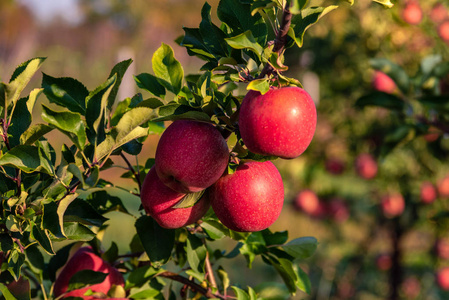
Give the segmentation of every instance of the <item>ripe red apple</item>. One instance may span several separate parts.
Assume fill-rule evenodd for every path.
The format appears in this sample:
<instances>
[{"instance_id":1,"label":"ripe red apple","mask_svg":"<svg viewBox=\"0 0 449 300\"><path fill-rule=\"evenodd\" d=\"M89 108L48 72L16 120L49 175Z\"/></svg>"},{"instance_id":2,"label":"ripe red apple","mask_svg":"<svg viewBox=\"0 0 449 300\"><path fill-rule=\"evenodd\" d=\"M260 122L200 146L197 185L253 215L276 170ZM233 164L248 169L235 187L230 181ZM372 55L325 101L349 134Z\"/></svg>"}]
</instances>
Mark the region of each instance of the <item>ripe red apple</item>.
<instances>
[{"instance_id":1,"label":"ripe red apple","mask_svg":"<svg viewBox=\"0 0 449 300\"><path fill-rule=\"evenodd\" d=\"M211 124L202 122L186 120L179 120L173 122L165 131L162 135L158 143L155 156L155 165L157 173L162 182L174 190L183 193L197 192L205 189L214 183L224 172L228 164L229 154L227 143L218 130Z\"/></svg>"},{"instance_id":2,"label":"ripe red apple","mask_svg":"<svg viewBox=\"0 0 449 300\"><path fill-rule=\"evenodd\" d=\"M439 259L448 260L449 258L449 239L447 238L439 238L435 243L435 250L437 257L441 258Z\"/></svg>"},{"instance_id":3,"label":"ripe red apple","mask_svg":"<svg viewBox=\"0 0 449 300\"><path fill-rule=\"evenodd\" d=\"M402 11L402 17L404 21L410 24L415 25L419 24L422 20L423 16L423 12L421 7L418 1L413 0L409 0L405 5Z\"/></svg>"},{"instance_id":4,"label":"ripe red apple","mask_svg":"<svg viewBox=\"0 0 449 300\"><path fill-rule=\"evenodd\" d=\"M249 91L245 97L240 108L239 121L239 127L242 140L250 151L258 154L276 156L283 158L289 159L297 157L304 152L309 145L313 137L316 127L317 117L315 104L309 94L304 90L298 87L284 87L282 88L271 88L268 92L263 95L259 92L255 91Z\"/></svg>"},{"instance_id":5,"label":"ripe red apple","mask_svg":"<svg viewBox=\"0 0 449 300\"><path fill-rule=\"evenodd\" d=\"M437 4L434 4L431 10L430 15L431 20L435 23L438 24L445 20L445 19L449 17L448 11L444 5L445 4L439 3L435 3Z\"/></svg>"},{"instance_id":6,"label":"ripe red apple","mask_svg":"<svg viewBox=\"0 0 449 300\"><path fill-rule=\"evenodd\" d=\"M375 177L377 175L378 167L377 163L373 156L370 154L364 153L366 154L361 154L356 158L355 165L356 173L361 177L365 179L371 179Z\"/></svg>"},{"instance_id":7,"label":"ripe red apple","mask_svg":"<svg viewBox=\"0 0 449 300\"><path fill-rule=\"evenodd\" d=\"M82 247L71 257L57 276L54 285L54 296L57 297L62 296L62 298L75 297L79 297L89 300L97 299L93 296L83 296L88 290L92 290L94 292L107 294L113 285L119 285L124 286L124 280L120 272L101 258L95 254L91 247ZM109 274L102 283L92 285L79 289L71 291L66 293L71 277L81 270L88 270L86 269L98 272L108 273Z\"/></svg>"},{"instance_id":8,"label":"ripe red apple","mask_svg":"<svg viewBox=\"0 0 449 300\"><path fill-rule=\"evenodd\" d=\"M440 269L439 269L436 274L436 280L439 287L443 290L448 291L449 289L449 267L444 267Z\"/></svg>"},{"instance_id":9,"label":"ripe red apple","mask_svg":"<svg viewBox=\"0 0 449 300\"><path fill-rule=\"evenodd\" d=\"M186 194L177 192L171 189L163 183L157 175L155 167L152 167L146 176L142 185L142 189L140 195L143 207L148 214L153 217L156 222L162 227L171 229L178 228L194 223L203 217L209 208L211 203L204 196L193 206L185 208L173 208L173 206L181 200Z\"/></svg>"},{"instance_id":10,"label":"ripe red apple","mask_svg":"<svg viewBox=\"0 0 449 300\"><path fill-rule=\"evenodd\" d=\"M389 194L382 197L381 204L382 211L385 217L389 218L393 218L398 216L402 214L405 208L405 203L404 199L402 195L397 193L393 193L395 194Z\"/></svg>"},{"instance_id":11,"label":"ripe red apple","mask_svg":"<svg viewBox=\"0 0 449 300\"><path fill-rule=\"evenodd\" d=\"M449 175L446 175L444 178L440 179L437 183L437 188L439 196L445 198L449 197Z\"/></svg>"},{"instance_id":12,"label":"ripe red apple","mask_svg":"<svg viewBox=\"0 0 449 300\"><path fill-rule=\"evenodd\" d=\"M380 254L379 254L376 259L376 265L378 269L382 271L386 271L390 269L392 265L392 260L391 255L384 253Z\"/></svg>"},{"instance_id":13,"label":"ripe red apple","mask_svg":"<svg viewBox=\"0 0 449 300\"><path fill-rule=\"evenodd\" d=\"M445 21L441 23L438 27L438 33L441 39L446 42L449 42L449 20L445 20Z\"/></svg>"},{"instance_id":14,"label":"ripe red apple","mask_svg":"<svg viewBox=\"0 0 449 300\"><path fill-rule=\"evenodd\" d=\"M373 80L372 81L372 85L375 90L381 91L386 93L390 93L390 94L395 92L397 87L395 82L387 75L384 73L380 71L376 71L374 74Z\"/></svg>"},{"instance_id":15,"label":"ripe red apple","mask_svg":"<svg viewBox=\"0 0 449 300\"><path fill-rule=\"evenodd\" d=\"M17 281L13 281L9 283L6 285L8 289L11 293L17 299L30 299L30 284L29 280L21 276L22 277L19 277Z\"/></svg>"},{"instance_id":16,"label":"ripe red apple","mask_svg":"<svg viewBox=\"0 0 449 300\"><path fill-rule=\"evenodd\" d=\"M345 221L349 218L349 211L348 207L346 203L343 199L339 198L331 198L327 205L327 209L328 213L333 220L338 223L341 223Z\"/></svg>"},{"instance_id":17,"label":"ripe red apple","mask_svg":"<svg viewBox=\"0 0 449 300\"><path fill-rule=\"evenodd\" d=\"M223 176L213 185L209 188L208 193L211 200L212 207L219 220L228 228L235 231L246 232L250 232L259 231L267 228L276 221L280 214L282 209L284 198L284 189L281 176L274 164L269 161L264 162L248 161L239 165L233 174L227 174Z\"/></svg>"},{"instance_id":18,"label":"ripe red apple","mask_svg":"<svg viewBox=\"0 0 449 300\"><path fill-rule=\"evenodd\" d=\"M427 181L426 181L422 183L420 189L420 196L421 202L426 203L424 204L429 204L435 201L437 197L437 191L435 187L431 182Z\"/></svg>"},{"instance_id":19,"label":"ripe red apple","mask_svg":"<svg viewBox=\"0 0 449 300\"><path fill-rule=\"evenodd\" d=\"M343 161L342 161L337 158L329 158L325 163L325 169L330 173L336 175L342 174L343 173L345 169L345 165Z\"/></svg>"},{"instance_id":20,"label":"ripe red apple","mask_svg":"<svg viewBox=\"0 0 449 300\"><path fill-rule=\"evenodd\" d=\"M433 142L437 140L441 134L441 130L433 126L429 126L427 133L424 135L424 139L428 142Z\"/></svg>"},{"instance_id":21,"label":"ripe red apple","mask_svg":"<svg viewBox=\"0 0 449 300\"><path fill-rule=\"evenodd\" d=\"M326 207L316 194L315 192L309 189L306 189L299 192L296 197L294 203L295 208L306 213L308 215L319 218L325 216L326 212Z\"/></svg>"}]
</instances>

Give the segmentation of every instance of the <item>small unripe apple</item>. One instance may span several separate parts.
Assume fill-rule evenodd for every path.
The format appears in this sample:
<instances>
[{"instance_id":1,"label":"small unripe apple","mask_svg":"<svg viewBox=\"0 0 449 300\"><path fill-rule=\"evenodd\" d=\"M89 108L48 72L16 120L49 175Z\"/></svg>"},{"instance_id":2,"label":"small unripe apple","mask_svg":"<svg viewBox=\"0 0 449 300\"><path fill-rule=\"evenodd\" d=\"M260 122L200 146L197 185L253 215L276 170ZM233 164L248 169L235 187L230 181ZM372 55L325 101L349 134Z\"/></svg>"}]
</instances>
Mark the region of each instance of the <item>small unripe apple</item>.
<instances>
[{"instance_id":1,"label":"small unripe apple","mask_svg":"<svg viewBox=\"0 0 449 300\"><path fill-rule=\"evenodd\" d=\"M196 222L204 216L210 206L210 202L204 196L192 206L184 208L173 208L186 194L172 190L161 181L156 172L155 167L152 167L146 176L142 185L142 189L140 195L143 207L148 214L162 227L170 229L179 228Z\"/></svg>"},{"instance_id":2,"label":"small unripe apple","mask_svg":"<svg viewBox=\"0 0 449 300\"><path fill-rule=\"evenodd\" d=\"M441 258L439 259L448 260L449 258L449 239L447 238L439 238L435 243L435 250L437 257Z\"/></svg>"},{"instance_id":3,"label":"small unripe apple","mask_svg":"<svg viewBox=\"0 0 449 300\"><path fill-rule=\"evenodd\" d=\"M409 0L405 5L402 11L402 17L404 21L412 25L416 25L420 23L422 20L423 16L423 12L421 6L420 6L418 1L413 0Z\"/></svg>"},{"instance_id":4,"label":"small unripe apple","mask_svg":"<svg viewBox=\"0 0 449 300\"><path fill-rule=\"evenodd\" d=\"M390 94L395 92L397 87L395 82L387 75L384 73L380 71L376 71L373 78L372 85L375 90L381 91L386 93L390 93Z\"/></svg>"},{"instance_id":5,"label":"small unripe apple","mask_svg":"<svg viewBox=\"0 0 449 300\"><path fill-rule=\"evenodd\" d=\"M54 285L54 296L57 297L62 296L62 298L75 297L80 297L86 300L90 300L97 299L93 296L83 296L88 290L92 290L94 292L107 294L113 285L119 285L124 286L124 280L122 275L113 267L101 258L95 254L91 247L82 247L71 257L57 276ZM103 282L72 291L66 293L71 277L81 270L90 270L104 273L108 273L108 275Z\"/></svg>"},{"instance_id":6,"label":"small unripe apple","mask_svg":"<svg viewBox=\"0 0 449 300\"><path fill-rule=\"evenodd\" d=\"M445 267L440 269L439 269L436 274L436 280L439 287L443 290L448 291L449 289L449 267Z\"/></svg>"},{"instance_id":7,"label":"small unripe apple","mask_svg":"<svg viewBox=\"0 0 449 300\"><path fill-rule=\"evenodd\" d=\"M390 269L392 265L392 258L390 254L382 253L383 254L379 254L376 258L376 265L378 269L382 271L386 271Z\"/></svg>"},{"instance_id":8,"label":"small unripe apple","mask_svg":"<svg viewBox=\"0 0 449 300\"><path fill-rule=\"evenodd\" d=\"M448 11L444 5L445 4L439 3L435 3L437 4L434 4L431 10L430 15L431 20L435 23L438 24L445 20L445 19L449 17Z\"/></svg>"},{"instance_id":9,"label":"small unripe apple","mask_svg":"<svg viewBox=\"0 0 449 300\"><path fill-rule=\"evenodd\" d=\"M309 94L304 90L298 87L285 87L281 88L271 88L268 92L263 95L257 91L249 91L244 98L240 108L239 121L239 127L242 140L250 151L258 154L274 156L289 159L297 157L303 153L311 142L316 128L317 116L315 104Z\"/></svg>"},{"instance_id":10,"label":"small unripe apple","mask_svg":"<svg viewBox=\"0 0 449 300\"><path fill-rule=\"evenodd\" d=\"M240 164L234 173L222 176L217 182L208 189L208 196L210 197L213 210L220 221L227 227L232 230L242 232L250 232L259 231L267 228L277 220L281 212L284 199L284 189L281 176L274 164L269 161L261 162L249 161Z\"/></svg>"},{"instance_id":11,"label":"small unripe apple","mask_svg":"<svg viewBox=\"0 0 449 300\"><path fill-rule=\"evenodd\" d=\"M163 133L158 143L155 156L155 165L157 173L162 182L171 188L181 193L187 193L198 192L205 189L214 183L224 172L227 166L229 158L229 152L227 144L225 140L216 127L211 124L202 122L186 120L179 120L173 122Z\"/></svg>"},{"instance_id":12,"label":"small unripe apple","mask_svg":"<svg viewBox=\"0 0 449 300\"><path fill-rule=\"evenodd\" d=\"M327 205L327 209L328 213L333 220L338 223L342 223L348 219L350 214L349 211L348 207L346 203L343 199L337 198L332 198Z\"/></svg>"},{"instance_id":13,"label":"small unripe apple","mask_svg":"<svg viewBox=\"0 0 449 300\"><path fill-rule=\"evenodd\" d=\"M377 175L378 167L377 163L373 156L369 154L365 153L366 154L361 154L356 158L355 165L356 173L361 177L365 179L372 179Z\"/></svg>"},{"instance_id":14,"label":"small unripe apple","mask_svg":"<svg viewBox=\"0 0 449 300\"><path fill-rule=\"evenodd\" d=\"M326 213L326 207L316 194L315 192L309 189L306 189L299 192L296 197L294 201L294 205L296 209L302 211L308 215L317 218L324 217Z\"/></svg>"},{"instance_id":15,"label":"small unripe apple","mask_svg":"<svg viewBox=\"0 0 449 300\"><path fill-rule=\"evenodd\" d=\"M424 204L429 204L435 201L437 197L437 191L435 187L431 182L427 181L426 181L422 183L420 189L420 196L421 202L426 203Z\"/></svg>"},{"instance_id":16,"label":"small unripe apple","mask_svg":"<svg viewBox=\"0 0 449 300\"><path fill-rule=\"evenodd\" d=\"M393 218L398 216L402 214L405 208L405 203L404 199L402 195L397 193L392 193L394 194L389 194L382 197L381 204L382 211L385 217L388 218Z\"/></svg>"},{"instance_id":17,"label":"small unripe apple","mask_svg":"<svg viewBox=\"0 0 449 300\"><path fill-rule=\"evenodd\" d=\"M449 42L449 20L445 20L445 21L441 23L438 27L438 34L443 41L448 42Z\"/></svg>"},{"instance_id":18,"label":"small unripe apple","mask_svg":"<svg viewBox=\"0 0 449 300\"><path fill-rule=\"evenodd\" d=\"M437 188L439 196L444 198L448 198L449 196L449 175L447 175L441 179L437 182Z\"/></svg>"}]
</instances>

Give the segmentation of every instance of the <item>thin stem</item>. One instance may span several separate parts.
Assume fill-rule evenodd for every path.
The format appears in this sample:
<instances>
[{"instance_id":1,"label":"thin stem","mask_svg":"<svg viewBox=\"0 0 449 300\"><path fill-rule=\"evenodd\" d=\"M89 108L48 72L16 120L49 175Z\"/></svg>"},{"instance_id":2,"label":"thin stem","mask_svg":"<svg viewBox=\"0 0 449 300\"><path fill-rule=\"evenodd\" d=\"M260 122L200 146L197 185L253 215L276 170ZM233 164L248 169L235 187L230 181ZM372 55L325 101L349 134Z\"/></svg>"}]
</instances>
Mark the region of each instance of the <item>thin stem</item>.
<instances>
[{"instance_id":1,"label":"thin stem","mask_svg":"<svg viewBox=\"0 0 449 300\"><path fill-rule=\"evenodd\" d=\"M127 165L129 170L130 171L131 171L136 180L137 183L139 188L139 193L141 190L142 186L140 178L140 174L139 170L136 171L125 155L122 152L120 155L123 159Z\"/></svg>"},{"instance_id":2,"label":"thin stem","mask_svg":"<svg viewBox=\"0 0 449 300\"><path fill-rule=\"evenodd\" d=\"M165 271L156 275L159 276L173 280L184 284L188 286L193 290L200 293L206 297L211 298L226 299L225 297L221 295L216 293L212 293L211 289L207 289L196 283L192 280L190 280L187 278L177 274L169 271Z\"/></svg>"},{"instance_id":3,"label":"thin stem","mask_svg":"<svg viewBox=\"0 0 449 300\"><path fill-rule=\"evenodd\" d=\"M209 279L210 283L210 284L213 288L217 288L217 284L213 271L210 261L209 256L209 252L207 252L206 255L205 263L206 273Z\"/></svg>"}]
</instances>

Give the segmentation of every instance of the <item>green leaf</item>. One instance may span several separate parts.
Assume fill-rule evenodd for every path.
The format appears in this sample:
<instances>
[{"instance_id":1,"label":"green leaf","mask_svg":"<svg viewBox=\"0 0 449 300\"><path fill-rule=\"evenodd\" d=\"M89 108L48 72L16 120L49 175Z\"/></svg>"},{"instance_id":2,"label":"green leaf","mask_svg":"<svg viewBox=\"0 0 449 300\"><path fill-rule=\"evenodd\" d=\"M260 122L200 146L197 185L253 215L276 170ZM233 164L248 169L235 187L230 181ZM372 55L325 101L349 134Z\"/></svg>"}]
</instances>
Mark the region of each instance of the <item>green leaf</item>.
<instances>
[{"instance_id":1,"label":"green leaf","mask_svg":"<svg viewBox=\"0 0 449 300\"><path fill-rule=\"evenodd\" d=\"M116 138L116 142L119 143L135 129L141 125L145 123L155 116L153 109L146 107L136 107L125 113L120 120L115 128L117 134Z\"/></svg>"},{"instance_id":2,"label":"green leaf","mask_svg":"<svg viewBox=\"0 0 449 300\"><path fill-rule=\"evenodd\" d=\"M395 5L389 0L373 0L373 1L383 5L384 6L388 8L391 8Z\"/></svg>"},{"instance_id":3,"label":"green leaf","mask_svg":"<svg viewBox=\"0 0 449 300\"><path fill-rule=\"evenodd\" d=\"M284 282L290 293L294 295L296 292L297 288L296 284L299 280L298 276L295 271L294 271L292 262L286 259L281 259L283 258L275 259L270 257L267 259L271 262L270 263L276 270L282 278Z\"/></svg>"},{"instance_id":4,"label":"green leaf","mask_svg":"<svg viewBox=\"0 0 449 300\"><path fill-rule=\"evenodd\" d=\"M222 283L223 289L225 292L230 285L230 282L228 274L220 265L219 268L217 270L217 274L221 281Z\"/></svg>"},{"instance_id":5,"label":"green leaf","mask_svg":"<svg viewBox=\"0 0 449 300\"><path fill-rule=\"evenodd\" d=\"M292 7L290 8L290 12L293 14L300 14L303 9L304 9L308 2L308 0L292 0Z\"/></svg>"},{"instance_id":6,"label":"green leaf","mask_svg":"<svg viewBox=\"0 0 449 300\"><path fill-rule=\"evenodd\" d=\"M75 112L65 111L58 112L51 109L44 105L42 105L42 119L51 125L55 127L70 138L75 145L81 150L83 150L87 139L85 130L85 126L80 114Z\"/></svg>"},{"instance_id":7,"label":"green leaf","mask_svg":"<svg viewBox=\"0 0 449 300\"><path fill-rule=\"evenodd\" d=\"M59 238L63 238L65 237L62 231L62 217L60 220L58 213L58 205L56 202L52 201L43 205L42 214L42 228L50 231L55 237Z\"/></svg>"},{"instance_id":8,"label":"green leaf","mask_svg":"<svg viewBox=\"0 0 449 300\"><path fill-rule=\"evenodd\" d=\"M166 90L164 86L160 83L159 82L157 77L151 74L145 73L143 73L133 77L138 87L142 89L146 90L152 94L163 99L165 99L164 98L166 94Z\"/></svg>"},{"instance_id":9,"label":"green leaf","mask_svg":"<svg viewBox=\"0 0 449 300\"><path fill-rule=\"evenodd\" d=\"M42 137L46 134L53 130L55 128L44 124L34 124L25 131L20 137L20 144L25 145L31 145Z\"/></svg>"},{"instance_id":10,"label":"green leaf","mask_svg":"<svg viewBox=\"0 0 449 300\"><path fill-rule=\"evenodd\" d=\"M148 256L154 267L158 268L164 264L170 259L172 250L174 246L175 240L175 230L167 229L161 227L152 217L143 215L137 220L135 224L136 229L143 246Z\"/></svg>"},{"instance_id":11,"label":"green leaf","mask_svg":"<svg viewBox=\"0 0 449 300\"><path fill-rule=\"evenodd\" d=\"M224 225L219 222L215 220L203 220L200 225L211 239L216 240L221 239L226 236L229 235L229 229L227 229Z\"/></svg>"},{"instance_id":12,"label":"green leaf","mask_svg":"<svg viewBox=\"0 0 449 300\"><path fill-rule=\"evenodd\" d=\"M3 283L0 283L0 291L5 299L6 300L18 300L14 296Z\"/></svg>"},{"instance_id":13,"label":"green leaf","mask_svg":"<svg viewBox=\"0 0 449 300\"><path fill-rule=\"evenodd\" d=\"M284 244L288 239L288 231L276 232L273 233L268 229L262 231L263 237L267 246L275 246Z\"/></svg>"},{"instance_id":14,"label":"green leaf","mask_svg":"<svg viewBox=\"0 0 449 300\"><path fill-rule=\"evenodd\" d=\"M100 214L86 201L79 198L75 198L68 206L64 214L64 222L76 222L87 225L101 227L108 219L104 217Z\"/></svg>"},{"instance_id":15,"label":"green leaf","mask_svg":"<svg viewBox=\"0 0 449 300\"><path fill-rule=\"evenodd\" d=\"M8 270L13 277L16 282L20 277L21 275L21 269L23 265L25 262L25 254L20 252L20 250L16 249L11 251L9 256L8 259Z\"/></svg>"},{"instance_id":16,"label":"green leaf","mask_svg":"<svg viewBox=\"0 0 449 300\"><path fill-rule=\"evenodd\" d=\"M89 92L85 86L81 83L75 79L67 77L59 78L55 78L43 73L42 86L44 89L44 94L46 95L50 102L66 108L70 111L79 113L85 116L86 110L86 98L89 94Z\"/></svg>"},{"instance_id":17,"label":"green leaf","mask_svg":"<svg viewBox=\"0 0 449 300\"><path fill-rule=\"evenodd\" d=\"M248 84L246 89L248 90L252 90L259 91L262 95L269 91L270 87L269 83L267 79L255 79L257 80L253 80Z\"/></svg>"},{"instance_id":18,"label":"green leaf","mask_svg":"<svg viewBox=\"0 0 449 300\"><path fill-rule=\"evenodd\" d=\"M39 58L34 58L27 61L18 66L15 70L11 78L6 90L6 99L11 103L15 104L19 98L21 93L37 70L38 70L46 58L38 57ZM9 102L5 106L9 105Z\"/></svg>"},{"instance_id":19,"label":"green leaf","mask_svg":"<svg viewBox=\"0 0 449 300\"><path fill-rule=\"evenodd\" d=\"M294 257L294 258L305 259L313 255L313 254L316 250L318 243L315 237L302 237L293 240L284 245L280 247L285 250L288 254Z\"/></svg>"},{"instance_id":20,"label":"green leaf","mask_svg":"<svg viewBox=\"0 0 449 300\"><path fill-rule=\"evenodd\" d=\"M201 12L202 20L199 26L199 31L205 46L208 52L212 54L215 58L226 57L229 53L226 43L224 41L228 35L218 27L212 23L211 18L211 6L206 2L203 6Z\"/></svg>"},{"instance_id":21,"label":"green leaf","mask_svg":"<svg viewBox=\"0 0 449 300\"><path fill-rule=\"evenodd\" d=\"M370 60L370 64L373 69L378 70L384 73L390 77L396 84L401 91L406 95L410 89L410 85L411 85L409 77L403 68L387 59L383 58L376 58Z\"/></svg>"},{"instance_id":22,"label":"green leaf","mask_svg":"<svg viewBox=\"0 0 449 300\"><path fill-rule=\"evenodd\" d=\"M258 284L255 288L255 290L258 294L260 299L269 300L290 299L290 295L288 290L284 284L276 282L263 282L265 283Z\"/></svg>"},{"instance_id":23,"label":"green leaf","mask_svg":"<svg viewBox=\"0 0 449 300\"><path fill-rule=\"evenodd\" d=\"M205 190L202 190L202 191L194 193L189 193L187 194L174 205L173 208L186 208L194 206L200 199L204 196Z\"/></svg>"},{"instance_id":24,"label":"green leaf","mask_svg":"<svg viewBox=\"0 0 449 300\"><path fill-rule=\"evenodd\" d=\"M101 214L112 211L120 211L128 214L128 211L124 205L124 202L132 200L129 198L133 196L128 193L119 194L122 198L111 194L108 190L99 190L94 192L89 195L86 199L95 209L97 211Z\"/></svg>"},{"instance_id":25,"label":"green leaf","mask_svg":"<svg viewBox=\"0 0 449 300\"><path fill-rule=\"evenodd\" d=\"M89 141L93 144L97 141L102 141L104 132L105 112L107 105L108 98L115 84L117 79L117 75L115 74L111 77L104 83L91 92L86 99L86 121L88 129L89 129L88 134Z\"/></svg>"},{"instance_id":26,"label":"green leaf","mask_svg":"<svg viewBox=\"0 0 449 300\"><path fill-rule=\"evenodd\" d=\"M32 117L30 112L28 111L27 106L28 97L26 98L22 98L17 101L11 118L11 124L8 129L8 133L9 137L10 147L14 147L20 143L20 137L29 127L32 121Z\"/></svg>"},{"instance_id":27,"label":"green leaf","mask_svg":"<svg viewBox=\"0 0 449 300\"><path fill-rule=\"evenodd\" d=\"M234 286L230 287L233 289L235 294L237 298L237 300L251 300L250 297L247 292L237 287Z\"/></svg>"},{"instance_id":28,"label":"green leaf","mask_svg":"<svg viewBox=\"0 0 449 300\"><path fill-rule=\"evenodd\" d=\"M77 272L70 278L68 286L67 291L70 291L82 288L86 286L91 285L102 283L106 278L109 274L108 273L98 272L89 269L85 269Z\"/></svg>"},{"instance_id":29,"label":"green leaf","mask_svg":"<svg viewBox=\"0 0 449 300\"><path fill-rule=\"evenodd\" d=\"M177 95L181 90L184 73L183 69L181 65L174 56L173 49L169 45L162 43L161 47L154 52L152 59L152 64L153 70L155 74L158 78L160 84L170 91Z\"/></svg>"},{"instance_id":30,"label":"green leaf","mask_svg":"<svg viewBox=\"0 0 449 300\"><path fill-rule=\"evenodd\" d=\"M159 290L155 289L144 289L146 290L139 291L133 294L131 294L130 298L133 299L164 299L163 295Z\"/></svg>"},{"instance_id":31,"label":"green leaf","mask_svg":"<svg viewBox=\"0 0 449 300\"><path fill-rule=\"evenodd\" d=\"M80 241L89 241L96 237L96 234L93 232L87 227L81 224L74 222L64 222L63 225L63 231L65 235L66 235L68 239Z\"/></svg>"},{"instance_id":32,"label":"green leaf","mask_svg":"<svg viewBox=\"0 0 449 300\"><path fill-rule=\"evenodd\" d=\"M141 287L150 280L161 271L159 270L147 265L148 266L143 266L135 269L130 272L128 277L127 278L125 286L125 289L128 290L134 287Z\"/></svg>"},{"instance_id":33,"label":"green leaf","mask_svg":"<svg viewBox=\"0 0 449 300\"><path fill-rule=\"evenodd\" d=\"M217 10L218 18L230 28L233 36L241 34L249 30L252 34L256 42L261 45L265 45L267 40L268 31L267 26L261 14L251 15L251 5L242 3L240 0L220 0Z\"/></svg>"},{"instance_id":34,"label":"green leaf","mask_svg":"<svg viewBox=\"0 0 449 300\"><path fill-rule=\"evenodd\" d=\"M297 267L296 267L295 271L296 271L298 278L296 285L300 290L310 295L312 290L311 283L309 277L301 268Z\"/></svg>"},{"instance_id":35,"label":"green leaf","mask_svg":"<svg viewBox=\"0 0 449 300\"><path fill-rule=\"evenodd\" d=\"M292 19L292 24L288 31L288 35L294 40L298 47L302 47L304 35L307 29L311 26L315 24L318 20L331 11L337 8L339 6L333 5L326 7L312 7L302 10L301 14L294 15Z\"/></svg>"},{"instance_id":36,"label":"green leaf","mask_svg":"<svg viewBox=\"0 0 449 300\"><path fill-rule=\"evenodd\" d=\"M371 93L361 97L356 101L355 106L359 108L362 108L366 106L377 106L386 108L397 111L402 112L406 109L406 103L401 99L394 95L388 93L377 91L375 91Z\"/></svg>"},{"instance_id":37,"label":"green leaf","mask_svg":"<svg viewBox=\"0 0 449 300\"><path fill-rule=\"evenodd\" d=\"M2 156L0 159L0 166L8 166L17 168L27 173L30 173L36 171L51 174L52 172L48 162L44 160L40 154L40 151L38 147L25 145L20 145L13 148Z\"/></svg>"},{"instance_id":38,"label":"green leaf","mask_svg":"<svg viewBox=\"0 0 449 300\"><path fill-rule=\"evenodd\" d=\"M263 51L263 49L261 45L257 43L251 31L248 30L243 33L230 38L225 39L228 45L235 49L246 49L250 50L257 55L258 58L261 59L261 55Z\"/></svg>"},{"instance_id":39,"label":"green leaf","mask_svg":"<svg viewBox=\"0 0 449 300\"><path fill-rule=\"evenodd\" d=\"M110 93L108 97L107 106L108 109L111 110L118 92L121 83L125 73L132 62L132 59L128 59L120 62L115 65L111 71L111 72L108 78L112 78L115 74L116 80L115 84Z\"/></svg>"},{"instance_id":40,"label":"green leaf","mask_svg":"<svg viewBox=\"0 0 449 300\"><path fill-rule=\"evenodd\" d=\"M3 233L1 234L0 235L0 251L5 252L6 252L13 249L14 245L14 243L12 239L9 235L10 234Z\"/></svg>"},{"instance_id":41,"label":"green leaf","mask_svg":"<svg viewBox=\"0 0 449 300\"><path fill-rule=\"evenodd\" d=\"M203 274L204 272L205 261L207 254L207 250L205 246L199 238L194 235L190 234L187 239L185 248L187 255L187 260L191 268L197 273Z\"/></svg>"},{"instance_id":42,"label":"green leaf","mask_svg":"<svg viewBox=\"0 0 449 300\"><path fill-rule=\"evenodd\" d=\"M177 103L173 103L162 106L158 109L158 113L159 117L152 119L153 122L170 121L186 119L201 121L206 122L211 122L209 115L201 111L195 110L189 106L185 105L175 104Z\"/></svg>"},{"instance_id":43,"label":"green leaf","mask_svg":"<svg viewBox=\"0 0 449 300\"><path fill-rule=\"evenodd\" d=\"M38 224L33 224L31 233L32 239L33 237L49 255L53 255L55 254L52 243L49 236L48 232L49 231L45 229L41 229Z\"/></svg>"},{"instance_id":44,"label":"green leaf","mask_svg":"<svg viewBox=\"0 0 449 300\"><path fill-rule=\"evenodd\" d=\"M205 44L199 28L189 28L183 27L185 34L180 44L181 46L186 47L188 54L192 56L196 56L206 61L212 61L216 63L216 59L214 55L210 53L210 51Z\"/></svg>"},{"instance_id":45,"label":"green leaf","mask_svg":"<svg viewBox=\"0 0 449 300\"><path fill-rule=\"evenodd\" d=\"M277 6L277 3L272 0L257 0L252 3L251 4L251 15L253 16L262 11L265 10L271 9L273 7ZM283 7L278 7L281 8Z\"/></svg>"}]
</instances>

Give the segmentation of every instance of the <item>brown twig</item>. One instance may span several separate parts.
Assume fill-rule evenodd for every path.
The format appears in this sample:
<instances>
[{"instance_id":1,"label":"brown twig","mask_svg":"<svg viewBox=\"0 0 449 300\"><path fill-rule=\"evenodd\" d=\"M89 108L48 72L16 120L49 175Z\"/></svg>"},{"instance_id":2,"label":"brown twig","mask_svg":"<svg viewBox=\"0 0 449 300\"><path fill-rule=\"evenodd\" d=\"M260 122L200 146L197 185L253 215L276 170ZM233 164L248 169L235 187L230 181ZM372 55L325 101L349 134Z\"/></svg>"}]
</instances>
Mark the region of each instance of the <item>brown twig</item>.
<instances>
[{"instance_id":1,"label":"brown twig","mask_svg":"<svg viewBox=\"0 0 449 300\"><path fill-rule=\"evenodd\" d=\"M120 155L123 159L127 165L129 170L130 171L131 171L136 180L137 183L139 188L139 191L141 191L142 186L140 178L140 174L139 170L136 171L125 155L122 152Z\"/></svg>"},{"instance_id":2,"label":"brown twig","mask_svg":"<svg viewBox=\"0 0 449 300\"><path fill-rule=\"evenodd\" d=\"M156 275L162 277L169 279L182 283L188 286L193 290L200 293L206 297L211 298L226 299L225 297L217 293L213 293L210 288L207 288L207 289L196 283L194 281L175 273L168 271L167 271L160 273Z\"/></svg>"},{"instance_id":3,"label":"brown twig","mask_svg":"<svg viewBox=\"0 0 449 300\"><path fill-rule=\"evenodd\" d=\"M209 256L209 252L207 252L206 255L205 263L206 273L208 277L210 284L212 288L217 288L217 285L215 277L213 271L210 261Z\"/></svg>"}]
</instances>

